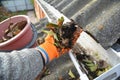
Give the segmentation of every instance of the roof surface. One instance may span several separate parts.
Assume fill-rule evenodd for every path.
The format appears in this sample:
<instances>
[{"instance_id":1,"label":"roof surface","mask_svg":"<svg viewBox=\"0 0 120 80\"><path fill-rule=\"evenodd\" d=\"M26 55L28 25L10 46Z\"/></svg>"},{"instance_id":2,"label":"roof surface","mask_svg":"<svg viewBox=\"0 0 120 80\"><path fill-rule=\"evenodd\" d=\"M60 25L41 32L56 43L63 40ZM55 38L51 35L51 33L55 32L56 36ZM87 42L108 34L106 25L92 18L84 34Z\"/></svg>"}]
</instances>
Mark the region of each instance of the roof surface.
<instances>
[{"instance_id":1,"label":"roof surface","mask_svg":"<svg viewBox=\"0 0 120 80\"><path fill-rule=\"evenodd\" d=\"M120 37L120 5L119 7L120 3L120 0L43 0L45 1L49 4L54 7L62 13L69 18L73 19L78 24L86 31L92 35L103 47L107 49L108 48L114 44Z\"/></svg>"}]
</instances>

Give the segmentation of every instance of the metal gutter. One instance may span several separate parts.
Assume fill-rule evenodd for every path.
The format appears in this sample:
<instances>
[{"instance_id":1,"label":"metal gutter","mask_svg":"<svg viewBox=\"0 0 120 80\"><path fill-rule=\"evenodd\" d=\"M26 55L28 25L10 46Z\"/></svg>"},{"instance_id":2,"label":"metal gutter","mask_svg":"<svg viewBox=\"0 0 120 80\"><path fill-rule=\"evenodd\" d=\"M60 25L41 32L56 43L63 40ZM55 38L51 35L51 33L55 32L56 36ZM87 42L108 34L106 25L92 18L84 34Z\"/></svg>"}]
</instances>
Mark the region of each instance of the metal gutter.
<instances>
[{"instance_id":1,"label":"metal gutter","mask_svg":"<svg viewBox=\"0 0 120 80\"><path fill-rule=\"evenodd\" d=\"M81 71L82 68L80 66L77 60L73 54L71 49L69 52L69 55L71 59L77 70L80 77L80 80L89 80L89 79L85 73Z\"/></svg>"},{"instance_id":2,"label":"metal gutter","mask_svg":"<svg viewBox=\"0 0 120 80\"><path fill-rule=\"evenodd\" d=\"M98 43L89 35L85 32L83 31L80 35L80 36L77 41L76 43L80 44L84 49L85 47L85 49L90 51L90 55L93 55L94 57L94 53L95 53L99 54L100 58L106 61L107 61L107 63L111 64L113 66L117 65L118 63L119 65L120 59L116 54L110 53L109 53ZM48 15L49 13L53 15L56 19L61 18L59 17L63 16L65 20L65 22L69 22L70 20L65 16L57 10L52 6L44 1L45 0L38 0L39 6L40 4L42 9L43 7L43 10L47 16L49 22L55 22L55 20L53 19L51 19L51 15ZM70 52L69 53L69 54L71 58L72 61L73 59L73 62L76 68L77 69L80 76L83 74L85 73L82 73L79 67L79 64L75 63L78 61L75 61L76 59L74 55ZM114 64L114 60L110 59L113 57L114 54L114 58L118 58L117 59ZM93 79L96 80L101 80L100 77L95 78L97 79ZM105 78L106 77L110 77L106 75L107 76L101 75ZM105 73L103 74L105 74L109 73L107 72ZM87 80L85 79L80 79L83 80ZM109 71L111 71L110 69ZM118 73L117 75L119 75Z\"/></svg>"},{"instance_id":3,"label":"metal gutter","mask_svg":"<svg viewBox=\"0 0 120 80\"><path fill-rule=\"evenodd\" d=\"M51 20L48 15L44 9L42 5L41 5L39 0L36 0L37 4L38 4L45 14L49 22L50 20L51 22Z\"/></svg>"},{"instance_id":4,"label":"metal gutter","mask_svg":"<svg viewBox=\"0 0 120 80\"><path fill-rule=\"evenodd\" d=\"M69 22L70 21L67 17L62 14L52 6L44 1L45 0L37 0L37 2L40 6L47 16L49 22L54 22L56 21L49 18L51 17L47 14L52 13L50 14L55 15L53 16L57 19L61 17L62 15L64 17L65 21L63 22ZM48 10L48 11L44 9L42 5L44 5L44 7L45 7L50 10Z\"/></svg>"}]
</instances>

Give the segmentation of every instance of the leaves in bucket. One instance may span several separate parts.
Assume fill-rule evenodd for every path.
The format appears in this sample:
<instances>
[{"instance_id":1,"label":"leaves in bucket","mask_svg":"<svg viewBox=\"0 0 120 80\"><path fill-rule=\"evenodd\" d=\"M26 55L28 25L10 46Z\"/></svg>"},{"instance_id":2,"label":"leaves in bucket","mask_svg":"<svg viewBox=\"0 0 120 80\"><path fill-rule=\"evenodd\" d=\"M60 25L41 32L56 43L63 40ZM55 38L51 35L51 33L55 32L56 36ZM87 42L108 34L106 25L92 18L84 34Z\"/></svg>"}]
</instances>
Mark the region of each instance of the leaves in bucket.
<instances>
[{"instance_id":1,"label":"leaves in bucket","mask_svg":"<svg viewBox=\"0 0 120 80\"><path fill-rule=\"evenodd\" d=\"M15 23L10 23L8 27L4 32L4 34L0 40L0 43L4 42L10 39L15 36L24 28L27 23L27 21L25 19L24 21L20 21Z\"/></svg>"}]
</instances>

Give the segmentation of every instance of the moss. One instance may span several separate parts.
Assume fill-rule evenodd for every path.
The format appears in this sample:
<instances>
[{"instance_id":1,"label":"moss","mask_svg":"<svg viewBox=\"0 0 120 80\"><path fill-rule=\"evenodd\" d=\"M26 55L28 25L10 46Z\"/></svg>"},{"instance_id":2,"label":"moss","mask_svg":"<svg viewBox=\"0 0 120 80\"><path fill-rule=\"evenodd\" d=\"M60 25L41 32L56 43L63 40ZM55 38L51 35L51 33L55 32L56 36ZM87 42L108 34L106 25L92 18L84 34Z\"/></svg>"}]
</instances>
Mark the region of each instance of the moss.
<instances>
[{"instance_id":1,"label":"moss","mask_svg":"<svg viewBox=\"0 0 120 80\"><path fill-rule=\"evenodd\" d=\"M25 11L12 12L7 11L7 10L2 7L0 7L0 22L12 16L17 15L26 15L27 13L26 9Z\"/></svg>"}]
</instances>

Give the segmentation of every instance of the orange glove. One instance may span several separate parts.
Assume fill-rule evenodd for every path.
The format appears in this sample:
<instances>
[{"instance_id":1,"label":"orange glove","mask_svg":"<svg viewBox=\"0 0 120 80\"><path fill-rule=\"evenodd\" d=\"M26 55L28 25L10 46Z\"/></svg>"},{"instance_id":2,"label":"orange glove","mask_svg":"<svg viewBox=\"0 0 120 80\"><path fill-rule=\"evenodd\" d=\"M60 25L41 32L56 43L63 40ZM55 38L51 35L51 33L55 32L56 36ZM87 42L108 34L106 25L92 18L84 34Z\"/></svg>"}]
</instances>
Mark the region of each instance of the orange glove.
<instances>
[{"instance_id":1,"label":"orange glove","mask_svg":"<svg viewBox=\"0 0 120 80\"><path fill-rule=\"evenodd\" d=\"M54 45L54 39L53 36L50 35L47 35L47 37L45 38L45 42L42 44L38 48L40 52L40 51L45 59L45 63L49 62L49 61L53 60L55 58L59 57L59 54L55 45ZM46 58L47 58L47 59ZM47 61L46 61L47 60Z\"/></svg>"}]
</instances>

